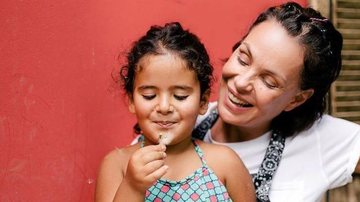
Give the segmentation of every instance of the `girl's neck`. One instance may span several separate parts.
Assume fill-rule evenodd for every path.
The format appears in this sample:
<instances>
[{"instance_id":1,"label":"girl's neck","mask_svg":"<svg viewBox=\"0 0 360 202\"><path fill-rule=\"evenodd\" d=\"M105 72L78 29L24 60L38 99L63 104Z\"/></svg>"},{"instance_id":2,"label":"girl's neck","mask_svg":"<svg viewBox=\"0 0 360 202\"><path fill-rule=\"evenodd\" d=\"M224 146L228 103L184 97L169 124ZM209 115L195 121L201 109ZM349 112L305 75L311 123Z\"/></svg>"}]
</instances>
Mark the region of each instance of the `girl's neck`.
<instances>
[{"instance_id":1,"label":"girl's neck","mask_svg":"<svg viewBox=\"0 0 360 202\"><path fill-rule=\"evenodd\" d=\"M194 147L191 137L191 136L188 137L175 144L166 145L166 151L167 155L177 155L182 153L188 150L190 150L192 151ZM152 144L158 144L150 141L145 137L143 137L144 145L142 146L146 146Z\"/></svg>"},{"instance_id":2,"label":"girl's neck","mask_svg":"<svg viewBox=\"0 0 360 202\"><path fill-rule=\"evenodd\" d=\"M213 139L216 141L221 142L229 142L227 143L235 142L239 142L248 141L256 138L261 136L266 133L269 129L269 126L259 127L241 127L226 123L220 118L219 118L214 125L211 130L211 134Z\"/></svg>"},{"instance_id":3,"label":"girl's neck","mask_svg":"<svg viewBox=\"0 0 360 202\"><path fill-rule=\"evenodd\" d=\"M191 137L188 137L180 142L175 144L166 145L166 151L167 155L177 155L187 151L193 151L194 147L194 145L192 141Z\"/></svg>"},{"instance_id":4,"label":"girl's neck","mask_svg":"<svg viewBox=\"0 0 360 202\"><path fill-rule=\"evenodd\" d=\"M202 166L202 163L198 155L195 150L195 146L190 137L178 143L173 145L168 145L165 152L166 152L165 164L169 166L169 167L166 173L162 178L165 179L177 181L181 180L189 176Z\"/></svg>"}]
</instances>

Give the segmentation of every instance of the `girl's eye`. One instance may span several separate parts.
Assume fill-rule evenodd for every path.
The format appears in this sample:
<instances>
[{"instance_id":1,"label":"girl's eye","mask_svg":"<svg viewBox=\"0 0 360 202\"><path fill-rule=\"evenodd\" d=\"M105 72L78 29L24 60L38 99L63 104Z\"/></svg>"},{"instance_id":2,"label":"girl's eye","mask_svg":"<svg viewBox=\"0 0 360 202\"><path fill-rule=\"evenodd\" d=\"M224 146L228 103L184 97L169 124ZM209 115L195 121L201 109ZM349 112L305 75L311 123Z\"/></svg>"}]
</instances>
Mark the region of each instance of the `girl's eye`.
<instances>
[{"instance_id":1,"label":"girl's eye","mask_svg":"<svg viewBox=\"0 0 360 202\"><path fill-rule=\"evenodd\" d=\"M183 95L185 96L181 95L174 95L175 99L179 100L180 101L184 100L190 95Z\"/></svg>"},{"instance_id":2,"label":"girl's eye","mask_svg":"<svg viewBox=\"0 0 360 202\"><path fill-rule=\"evenodd\" d=\"M153 100L151 99L155 98L156 95L142 95L142 97L146 100Z\"/></svg>"}]
</instances>

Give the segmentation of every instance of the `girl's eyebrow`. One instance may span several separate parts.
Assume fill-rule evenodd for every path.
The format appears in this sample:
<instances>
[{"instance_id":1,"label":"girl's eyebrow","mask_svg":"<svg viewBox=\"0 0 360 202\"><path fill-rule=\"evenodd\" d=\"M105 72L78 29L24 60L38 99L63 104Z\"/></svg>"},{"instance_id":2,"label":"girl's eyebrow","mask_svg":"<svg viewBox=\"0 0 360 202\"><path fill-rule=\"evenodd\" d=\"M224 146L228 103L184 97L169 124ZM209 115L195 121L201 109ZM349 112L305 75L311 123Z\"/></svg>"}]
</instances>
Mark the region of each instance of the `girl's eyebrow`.
<instances>
[{"instance_id":1,"label":"girl's eyebrow","mask_svg":"<svg viewBox=\"0 0 360 202\"><path fill-rule=\"evenodd\" d=\"M175 85L170 88L176 89L187 90L192 90L194 89L190 86L184 85ZM141 90L153 89L157 89L157 87L156 86L148 85L141 85L143 86L139 86L138 89Z\"/></svg>"},{"instance_id":2,"label":"girl's eyebrow","mask_svg":"<svg viewBox=\"0 0 360 202\"><path fill-rule=\"evenodd\" d=\"M178 89L187 90L192 90L193 88L189 86L183 85L176 85L172 88Z\"/></svg>"},{"instance_id":3,"label":"girl's eyebrow","mask_svg":"<svg viewBox=\"0 0 360 202\"><path fill-rule=\"evenodd\" d=\"M143 86L139 86L138 89L141 90L152 89L156 89L156 87L151 85L141 85Z\"/></svg>"}]
</instances>

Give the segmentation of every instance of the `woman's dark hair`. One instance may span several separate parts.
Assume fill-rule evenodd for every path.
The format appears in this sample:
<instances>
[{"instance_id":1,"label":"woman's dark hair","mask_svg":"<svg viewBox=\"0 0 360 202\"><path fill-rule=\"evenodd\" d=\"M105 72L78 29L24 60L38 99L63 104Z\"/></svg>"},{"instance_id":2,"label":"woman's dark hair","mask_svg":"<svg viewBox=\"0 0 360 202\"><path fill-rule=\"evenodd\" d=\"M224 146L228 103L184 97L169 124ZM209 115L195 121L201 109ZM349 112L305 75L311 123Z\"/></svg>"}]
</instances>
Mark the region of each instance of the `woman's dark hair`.
<instances>
[{"instance_id":1,"label":"woman's dark hair","mask_svg":"<svg viewBox=\"0 0 360 202\"><path fill-rule=\"evenodd\" d=\"M138 63L144 56L165 54L169 52L178 56L186 62L189 70L194 71L200 84L201 98L205 92L210 92L211 85L213 80L212 74L213 70L207 51L197 36L187 30L183 29L180 23L174 22L165 24L165 26L151 26L147 33L138 40L133 43L133 46L127 55L127 60L125 65L121 67L120 76L123 88L127 95L131 97L133 92L135 76L139 69ZM137 124L134 128L136 133L140 132Z\"/></svg>"},{"instance_id":2,"label":"woman's dark hair","mask_svg":"<svg viewBox=\"0 0 360 202\"><path fill-rule=\"evenodd\" d=\"M317 11L311 8L305 8L294 2L289 2L275 7L271 7L264 12L260 14L250 28L248 34L252 28L265 21L270 20L275 20L280 23L290 36L297 37L300 44L304 46L305 50L304 61L304 65L301 73L300 88L303 90L314 89L314 94L304 103L291 111L283 112L272 120L271 128L285 136L290 136L296 133L311 127L314 122L319 118L321 118L326 108L326 96L329 91L331 85L337 78L341 69L341 52L343 39L341 34L337 31L332 23ZM234 45L233 50L238 47L242 40Z\"/></svg>"}]
</instances>

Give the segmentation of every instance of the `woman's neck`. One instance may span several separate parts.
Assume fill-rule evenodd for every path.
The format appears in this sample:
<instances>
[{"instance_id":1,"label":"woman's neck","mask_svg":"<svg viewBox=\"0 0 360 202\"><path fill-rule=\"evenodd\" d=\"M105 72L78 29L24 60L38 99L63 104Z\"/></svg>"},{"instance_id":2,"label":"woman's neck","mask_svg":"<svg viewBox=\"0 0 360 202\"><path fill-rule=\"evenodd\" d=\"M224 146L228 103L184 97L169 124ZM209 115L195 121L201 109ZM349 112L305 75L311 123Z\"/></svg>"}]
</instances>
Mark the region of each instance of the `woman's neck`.
<instances>
[{"instance_id":1,"label":"woman's neck","mask_svg":"<svg viewBox=\"0 0 360 202\"><path fill-rule=\"evenodd\" d=\"M225 142L229 143L234 142L239 142L248 141L256 138L261 136L267 132L269 130L269 126L267 125L263 127L241 127L226 123L220 118L215 122L215 123L211 130L212 137L215 141L220 142Z\"/></svg>"}]
</instances>

